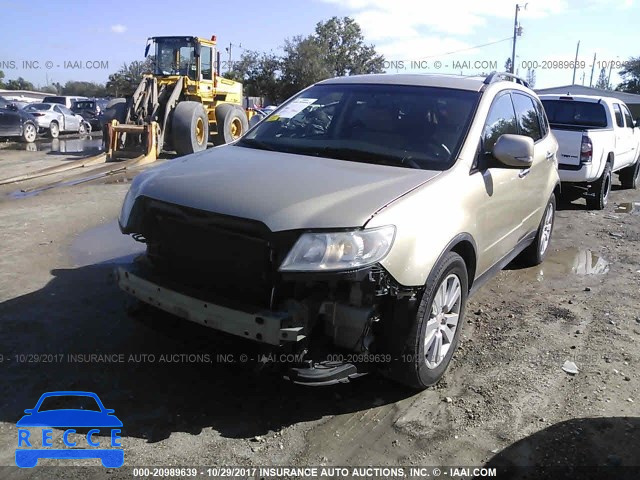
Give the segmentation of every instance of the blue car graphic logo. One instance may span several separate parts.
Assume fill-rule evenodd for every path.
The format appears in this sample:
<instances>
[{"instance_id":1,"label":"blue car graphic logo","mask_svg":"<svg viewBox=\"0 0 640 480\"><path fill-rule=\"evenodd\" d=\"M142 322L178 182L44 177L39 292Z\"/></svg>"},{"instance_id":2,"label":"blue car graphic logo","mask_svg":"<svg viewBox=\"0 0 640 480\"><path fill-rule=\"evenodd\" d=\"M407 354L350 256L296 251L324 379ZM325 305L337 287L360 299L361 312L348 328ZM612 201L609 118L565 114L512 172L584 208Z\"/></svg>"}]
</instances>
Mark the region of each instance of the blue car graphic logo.
<instances>
[{"instance_id":1,"label":"blue car graphic logo","mask_svg":"<svg viewBox=\"0 0 640 480\"><path fill-rule=\"evenodd\" d=\"M73 391L58 391L43 394L34 408L25 410L26 415L17 422L18 432L18 447L15 453L16 466L23 468L35 467L40 458L61 459L82 459L99 458L105 468L120 468L124 462L124 452L119 442L122 423L114 414L114 410L105 408L97 395L91 392ZM53 448L54 431L51 427L60 427L65 428L62 438L65 448ZM110 448L101 448L101 441L95 438L101 431L103 435L110 429ZM86 434L77 432L74 428L89 429ZM85 443L88 448L81 448ZM67 408L71 406L81 408ZM59 408L61 404L65 408Z\"/></svg>"}]
</instances>

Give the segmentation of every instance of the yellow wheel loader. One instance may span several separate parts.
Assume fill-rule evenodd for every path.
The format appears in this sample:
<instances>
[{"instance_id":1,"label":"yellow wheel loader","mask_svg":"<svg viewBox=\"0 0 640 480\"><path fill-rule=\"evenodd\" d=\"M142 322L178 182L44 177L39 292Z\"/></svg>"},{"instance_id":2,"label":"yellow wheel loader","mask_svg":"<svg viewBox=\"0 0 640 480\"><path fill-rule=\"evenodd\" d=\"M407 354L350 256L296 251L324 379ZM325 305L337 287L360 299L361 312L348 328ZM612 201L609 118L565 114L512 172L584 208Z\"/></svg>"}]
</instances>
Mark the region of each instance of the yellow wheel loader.
<instances>
[{"instance_id":1,"label":"yellow wheel loader","mask_svg":"<svg viewBox=\"0 0 640 480\"><path fill-rule=\"evenodd\" d=\"M175 151L180 155L192 153L205 149L210 138L217 144L229 143L243 135L248 128L248 114L242 107L242 84L221 77L215 66L219 65L215 36L208 40L202 38L173 36L169 37L152 37L148 39L145 53L146 57L153 43L155 46L154 73L145 76L130 99L116 101L114 119L105 126L105 142L108 156L114 156L120 151L148 151L151 147L148 143L152 123L157 123L157 131L155 140L157 151Z\"/></svg>"},{"instance_id":2,"label":"yellow wheel loader","mask_svg":"<svg viewBox=\"0 0 640 480\"><path fill-rule=\"evenodd\" d=\"M248 130L248 121L254 112L245 110L242 106L243 95L242 84L220 76L215 35L210 40L188 36L149 37L145 50L145 58L149 53L151 46L155 45L154 72L145 75L131 97L112 100L105 111L103 134L105 152L99 155L78 160L11 178L0 179L0 185L34 179L70 171L75 175L56 182L21 190L25 192L45 190L57 186L73 185L129 170L154 162L162 151L175 151L179 156L205 150L210 139L215 144L223 144L236 140ZM106 160L107 164L91 170L85 168L104 164Z\"/></svg>"}]
</instances>

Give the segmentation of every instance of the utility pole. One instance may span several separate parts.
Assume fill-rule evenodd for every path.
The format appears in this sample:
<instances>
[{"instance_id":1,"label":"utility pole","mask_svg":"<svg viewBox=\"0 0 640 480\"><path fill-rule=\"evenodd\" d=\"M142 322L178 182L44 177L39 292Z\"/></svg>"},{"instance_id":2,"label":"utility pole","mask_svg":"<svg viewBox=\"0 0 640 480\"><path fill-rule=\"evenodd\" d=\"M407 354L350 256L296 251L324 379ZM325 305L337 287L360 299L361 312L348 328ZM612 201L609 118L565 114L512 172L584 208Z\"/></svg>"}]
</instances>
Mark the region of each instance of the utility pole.
<instances>
[{"instance_id":1,"label":"utility pole","mask_svg":"<svg viewBox=\"0 0 640 480\"><path fill-rule=\"evenodd\" d=\"M607 80L607 88L609 88L611 84L610 81L613 65L614 61L610 62L610 67ZM618 58L620 57L615 57Z\"/></svg>"},{"instance_id":2,"label":"utility pole","mask_svg":"<svg viewBox=\"0 0 640 480\"><path fill-rule=\"evenodd\" d=\"M594 56L593 61L591 74L589 87L591 87L593 86L592 83L594 72L594 70L596 62L596 53L594 53Z\"/></svg>"},{"instance_id":3,"label":"utility pole","mask_svg":"<svg viewBox=\"0 0 640 480\"><path fill-rule=\"evenodd\" d=\"M513 74L515 73L516 49L516 44L517 36L522 36L522 28L518 24L518 13L521 7L519 4L516 4L515 9L514 29L513 36L513 42L511 62L511 72L508 72ZM524 3L526 4L522 8L526 10L528 3Z\"/></svg>"},{"instance_id":4,"label":"utility pole","mask_svg":"<svg viewBox=\"0 0 640 480\"><path fill-rule=\"evenodd\" d=\"M572 85L575 84L576 69L577 67L578 55L580 43L580 41L578 41L576 51L575 59L574 63L573 74Z\"/></svg>"},{"instance_id":5,"label":"utility pole","mask_svg":"<svg viewBox=\"0 0 640 480\"><path fill-rule=\"evenodd\" d=\"M241 44L235 45L231 43L230 42L229 47L226 47L226 51L228 52L229 58L228 63L228 67L227 71L231 71L232 69L232 48L235 46L239 48L243 48Z\"/></svg>"}]
</instances>

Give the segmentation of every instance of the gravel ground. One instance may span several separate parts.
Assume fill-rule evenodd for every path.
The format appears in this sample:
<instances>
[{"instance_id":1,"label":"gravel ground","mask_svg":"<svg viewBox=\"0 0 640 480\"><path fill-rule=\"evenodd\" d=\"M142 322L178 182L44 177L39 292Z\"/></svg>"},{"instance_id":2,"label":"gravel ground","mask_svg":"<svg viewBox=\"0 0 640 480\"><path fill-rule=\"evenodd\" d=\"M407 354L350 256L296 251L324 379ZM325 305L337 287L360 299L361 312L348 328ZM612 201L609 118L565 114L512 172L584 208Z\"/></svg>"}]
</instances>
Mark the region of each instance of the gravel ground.
<instances>
[{"instance_id":1,"label":"gravel ground","mask_svg":"<svg viewBox=\"0 0 640 480\"><path fill-rule=\"evenodd\" d=\"M47 190L37 195L16 194L17 184L0 186L0 351L2 363L0 382L0 456L1 478L131 478L131 469L104 470L97 460L76 461L75 465L90 465L89 470L68 467L70 461L44 460L32 471L13 468L19 417L47 390L83 390L97 392L107 408L113 408L124 425L122 432L126 466L196 466L206 477L206 468L216 465L322 465L331 466L402 465L468 466L640 466L640 376L638 370L640 331L639 291L640 279L640 206L630 207L640 200L640 192L615 189L604 212L586 212L583 199L561 203L549 257L543 265L529 269L507 268L479 291L469 304L461 345L442 383L417 395L379 377L365 377L349 384L317 389L294 386L251 363L224 363L219 354L256 353L254 345L166 317L151 320L142 313L136 321L126 314L126 298L116 287L112 272L115 264L129 261L138 244L118 233L115 219L128 186L124 176L114 178ZM39 152L18 150L10 145L0 145L0 177L9 177L78 158L86 144L61 151L41 143ZM562 370L566 361L574 362L579 373L572 375ZM44 180L21 183L20 188L36 187ZM634 478L640 478L640 468L624 471ZM54 431L54 445L61 444L61 433ZM90 354L113 355L91 359Z\"/></svg>"}]
</instances>

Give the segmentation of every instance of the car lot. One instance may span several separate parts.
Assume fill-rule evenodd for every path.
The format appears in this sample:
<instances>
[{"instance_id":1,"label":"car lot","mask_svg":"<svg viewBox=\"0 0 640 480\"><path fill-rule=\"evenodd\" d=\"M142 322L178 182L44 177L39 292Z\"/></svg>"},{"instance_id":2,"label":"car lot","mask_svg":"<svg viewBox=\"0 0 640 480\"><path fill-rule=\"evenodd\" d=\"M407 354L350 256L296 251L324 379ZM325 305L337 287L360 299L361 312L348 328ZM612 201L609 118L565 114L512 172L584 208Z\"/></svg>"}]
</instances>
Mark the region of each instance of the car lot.
<instances>
[{"instance_id":1,"label":"car lot","mask_svg":"<svg viewBox=\"0 0 640 480\"><path fill-rule=\"evenodd\" d=\"M282 381L257 359L262 352L244 342L166 317L153 317L143 310L133 319L125 313L126 296L117 289L112 272L115 264L130 262L140 245L120 235L114 222L128 187L128 178L116 176L67 188L55 188L36 195L18 195L16 185L0 186L0 235L4 253L0 258L0 335L3 339L1 390L12 392L0 409L0 464L14 464L16 422L46 390L85 390L95 392L122 419L125 465L464 465L637 464L638 404L640 400L639 361L640 319L637 303L640 274L640 204L640 192L614 188L608 206L603 211L587 212L582 199L560 205L548 260L531 269L506 268L471 299L459 349L441 384L418 395L380 378L365 377L353 383L320 389L302 388ZM0 147L0 177L9 177L74 159L76 153L55 151L38 141L39 152L14 150L11 143ZM566 360L574 361L579 372L572 376L561 369ZM59 477L79 475L73 469L57 472ZM113 471L109 477L129 476L126 471ZM21 186L32 187L42 182L34 180ZM55 465L57 460L43 460L42 464Z\"/></svg>"}]
</instances>

